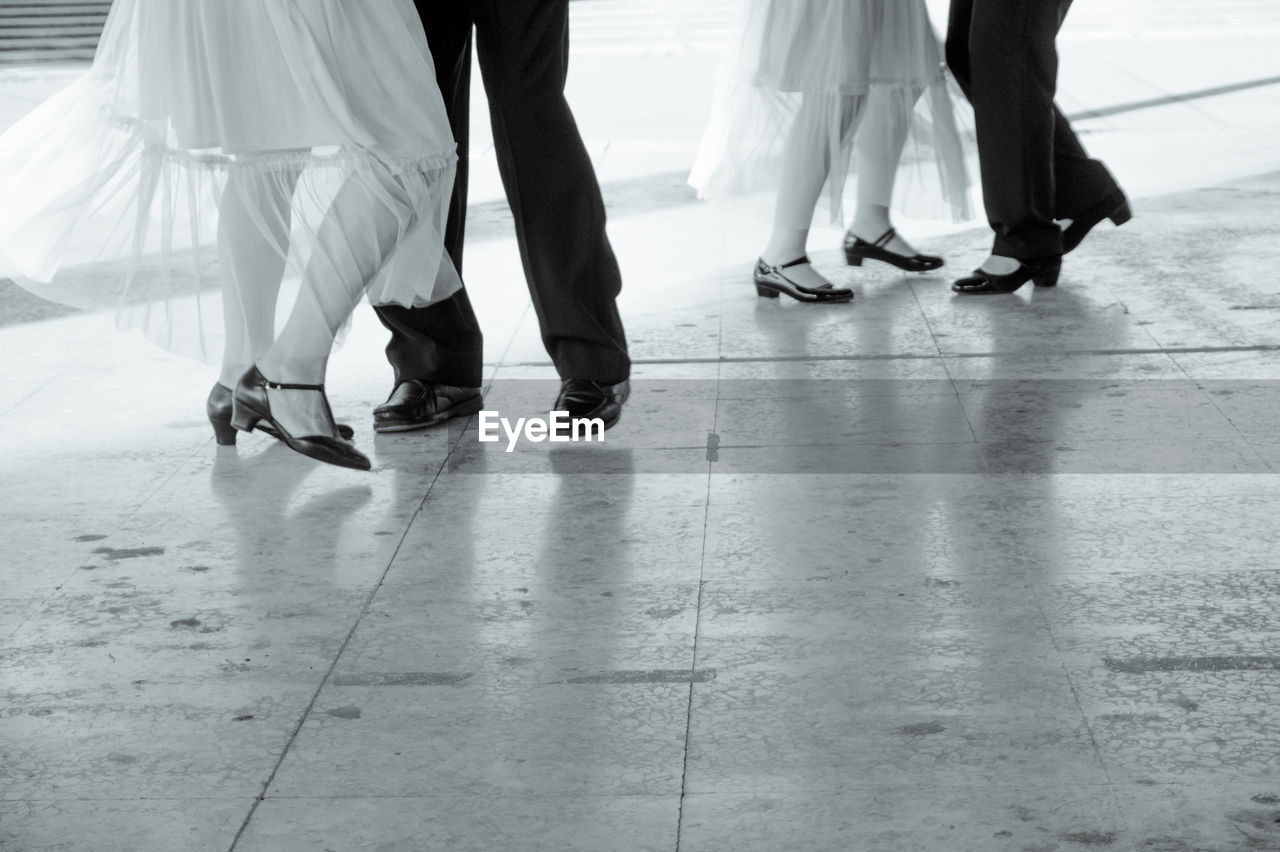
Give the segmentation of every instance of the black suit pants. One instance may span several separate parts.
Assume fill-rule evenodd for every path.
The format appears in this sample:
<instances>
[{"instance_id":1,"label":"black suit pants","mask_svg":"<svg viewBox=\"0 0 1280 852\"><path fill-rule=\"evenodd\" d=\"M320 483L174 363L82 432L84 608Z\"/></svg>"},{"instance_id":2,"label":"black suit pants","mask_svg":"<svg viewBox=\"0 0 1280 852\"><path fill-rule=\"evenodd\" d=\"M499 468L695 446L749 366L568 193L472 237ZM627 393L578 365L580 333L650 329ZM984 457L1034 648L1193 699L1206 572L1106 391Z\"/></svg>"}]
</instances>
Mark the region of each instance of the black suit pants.
<instances>
[{"instance_id":1,"label":"black suit pants","mask_svg":"<svg viewBox=\"0 0 1280 852\"><path fill-rule=\"evenodd\" d=\"M1055 219L1073 218L1113 198L1117 206L1123 198L1121 189L1101 161L1090 158L1055 101L1058 66L1056 38L1072 0L951 0L945 59L974 108L984 204L990 225L996 234L992 253L1023 260L1062 253L1062 232Z\"/></svg>"},{"instance_id":2,"label":"black suit pants","mask_svg":"<svg viewBox=\"0 0 1280 852\"><path fill-rule=\"evenodd\" d=\"M569 0L417 0L460 156L445 240L448 253L461 273L467 197L470 87L473 39L488 101L498 166L512 212L523 267L546 348L561 377L617 382L629 377L630 367L623 326L615 304L622 278L605 230L605 210L596 176L564 94L569 50ZM472 387L482 384L482 335L465 289L449 299L426 308L378 307L379 317L392 333L387 352L397 380L416 379Z\"/></svg>"}]
</instances>

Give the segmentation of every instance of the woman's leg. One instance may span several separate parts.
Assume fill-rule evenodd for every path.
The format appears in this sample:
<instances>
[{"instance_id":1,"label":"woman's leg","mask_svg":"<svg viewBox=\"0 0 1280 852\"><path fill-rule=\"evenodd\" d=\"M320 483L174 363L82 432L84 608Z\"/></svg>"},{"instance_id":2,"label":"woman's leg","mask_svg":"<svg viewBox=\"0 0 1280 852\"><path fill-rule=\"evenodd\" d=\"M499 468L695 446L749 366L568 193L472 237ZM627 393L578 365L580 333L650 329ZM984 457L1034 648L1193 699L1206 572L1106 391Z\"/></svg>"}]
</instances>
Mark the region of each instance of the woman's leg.
<instances>
[{"instance_id":1,"label":"woman's leg","mask_svg":"<svg viewBox=\"0 0 1280 852\"><path fill-rule=\"evenodd\" d=\"M907 139L912 111L923 90L912 90L910 101L902 96L902 91L884 86L874 86L868 96L866 114L855 140L857 183L857 206L851 228L852 235L868 242L874 242L892 227L889 211L899 164ZM897 234L884 247L895 253L912 257L918 252Z\"/></svg>"},{"instance_id":2,"label":"woman's leg","mask_svg":"<svg viewBox=\"0 0 1280 852\"><path fill-rule=\"evenodd\" d=\"M256 364L269 381L296 384L323 384L335 337L400 238L405 224L413 219L413 207L403 187L383 169L369 169L349 178L338 192L315 237L315 243L303 275L297 300L280 334ZM292 389L268 389L271 411L278 423L295 436L337 435L325 396L313 391Z\"/></svg>"},{"instance_id":3,"label":"woman's leg","mask_svg":"<svg viewBox=\"0 0 1280 852\"><path fill-rule=\"evenodd\" d=\"M289 244L292 198L298 177L297 170L264 172L254 170L251 157L231 168L219 209L218 244L222 281L225 341L219 383L232 389L247 369L266 353L273 341L276 304L284 272Z\"/></svg>"},{"instance_id":4,"label":"woman's leg","mask_svg":"<svg viewBox=\"0 0 1280 852\"><path fill-rule=\"evenodd\" d=\"M842 96L837 108L829 96L805 94L784 149L780 187L776 201L772 232L761 258L769 265L778 265L792 261L806 254L806 244L816 205L831 172L834 154L857 128L866 102L862 96ZM807 264L788 268L787 275L804 286L817 288L830 283ZM839 126L833 126L838 116Z\"/></svg>"}]
</instances>

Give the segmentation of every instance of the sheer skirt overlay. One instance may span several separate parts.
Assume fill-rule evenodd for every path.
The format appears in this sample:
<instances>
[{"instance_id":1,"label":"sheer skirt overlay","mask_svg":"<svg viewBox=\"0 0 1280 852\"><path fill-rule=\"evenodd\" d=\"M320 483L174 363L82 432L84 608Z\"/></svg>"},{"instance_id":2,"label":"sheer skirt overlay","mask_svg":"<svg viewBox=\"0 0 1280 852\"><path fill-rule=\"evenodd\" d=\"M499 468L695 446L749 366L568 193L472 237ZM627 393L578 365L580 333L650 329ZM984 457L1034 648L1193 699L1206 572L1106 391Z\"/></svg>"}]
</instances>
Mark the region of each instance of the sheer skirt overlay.
<instances>
[{"instance_id":1,"label":"sheer skirt overlay","mask_svg":"<svg viewBox=\"0 0 1280 852\"><path fill-rule=\"evenodd\" d=\"M0 136L0 192L22 203L0 206L0 272L50 300L93 309L114 305L121 327L138 328L172 351L217 364L228 345L250 356L297 305L315 313L336 334L361 291L377 304L425 305L446 297L462 286L441 245L457 157L421 25L410 0L116 0L91 70Z\"/></svg>"}]
</instances>

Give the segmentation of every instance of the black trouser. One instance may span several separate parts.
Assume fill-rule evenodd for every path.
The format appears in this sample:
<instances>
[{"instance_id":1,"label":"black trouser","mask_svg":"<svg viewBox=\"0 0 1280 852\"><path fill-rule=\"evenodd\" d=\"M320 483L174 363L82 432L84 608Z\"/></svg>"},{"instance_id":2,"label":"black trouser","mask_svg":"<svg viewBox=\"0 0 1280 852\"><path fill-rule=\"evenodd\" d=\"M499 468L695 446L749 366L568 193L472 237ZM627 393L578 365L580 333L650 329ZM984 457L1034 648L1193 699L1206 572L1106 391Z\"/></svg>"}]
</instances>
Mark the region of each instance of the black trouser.
<instances>
[{"instance_id":1,"label":"black trouser","mask_svg":"<svg viewBox=\"0 0 1280 852\"><path fill-rule=\"evenodd\" d=\"M561 377L617 382L629 377L630 365L616 299L621 287L621 273L605 232L605 209L593 168L565 97L569 38L568 0L417 0L460 156L445 240L448 252L461 273L467 195L472 29L488 101L499 170L514 217L520 254L545 346ZM482 335L465 290L427 308L379 307L378 316L393 334L386 350L397 380L416 379L470 387L482 384Z\"/></svg>"},{"instance_id":2,"label":"black trouser","mask_svg":"<svg viewBox=\"0 0 1280 852\"><path fill-rule=\"evenodd\" d=\"M1123 197L1118 185L1101 161L1091 159L1054 101L1058 66L1056 37L1072 0L951 0L945 59L974 108L984 203L990 225L995 232L993 253L1021 260L1062 253L1062 232L1055 219L1075 218L1112 198L1118 206Z\"/></svg>"}]
</instances>

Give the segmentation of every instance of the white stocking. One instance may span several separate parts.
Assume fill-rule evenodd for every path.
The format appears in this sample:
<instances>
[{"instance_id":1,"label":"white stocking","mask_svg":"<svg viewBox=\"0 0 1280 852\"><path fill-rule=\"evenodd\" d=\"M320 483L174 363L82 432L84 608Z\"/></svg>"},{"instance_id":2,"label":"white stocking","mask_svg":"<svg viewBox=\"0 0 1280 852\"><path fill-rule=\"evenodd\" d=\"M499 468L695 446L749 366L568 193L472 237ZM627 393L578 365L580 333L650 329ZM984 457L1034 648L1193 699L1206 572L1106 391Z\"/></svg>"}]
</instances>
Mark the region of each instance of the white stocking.
<instances>
[{"instance_id":1,"label":"white stocking","mask_svg":"<svg viewBox=\"0 0 1280 852\"><path fill-rule=\"evenodd\" d=\"M769 264L785 263L804 255L815 208L824 186L831 180L834 159L857 128L867 99L859 96L832 97L805 93L785 146L771 236L762 257ZM809 286L820 286L827 281L809 270L818 280ZM806 268L796 268L795 277L803 276Z\"/></svg>"},{"instance_id":2,"label":"white stocking","mask_svg":"<svg viewBox=\"0 0 1280 852\"><path fill-rule=\"evenodd\" d=\"M322 385L335 337L401 237L406 223L414 221L413 208L402 185L384 169L377 166L356 171L342 185L316 234L314 247L303 273L298 298L278 337L259 361L262 372L271 381ZM333 426L321 395L310 391L270 390L273 414L294 435L332 434Z\"/></svg>"},{"instance_id":3,"label":"white stocking","mask_svg":"<svg viewBox=\"0 0 1280 852\"><path fill-rule=\"evenodd\" d=\"M298 170L264 171L253 167L254 158L246 157L231 167L219 209L218 238L224 317L225 343L220 378L222 385L234 388L242 374L267 351L273 341L276 304L284 272L289 244L292 198L299 174Z\"/></svg>"},{"instance_id":4,"label":"white stocking","mask_svg":"<svg viewBox=\"0 0 1280 852\"><path fill-rule=\"evenodd\" d=\"M857 182L857 207L851 229L855 235L867 241L874 241L892 227L889 213L898 167L906 142L914 104L923 90L914 90L910 101L903 99L901 91L883 86L873 86L868 97L866 116L855 139ZM896 235L888 245L889 250L913 256L916 250Z\"/></svg>"}]
</instances>

